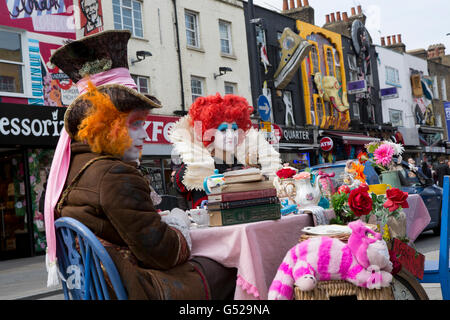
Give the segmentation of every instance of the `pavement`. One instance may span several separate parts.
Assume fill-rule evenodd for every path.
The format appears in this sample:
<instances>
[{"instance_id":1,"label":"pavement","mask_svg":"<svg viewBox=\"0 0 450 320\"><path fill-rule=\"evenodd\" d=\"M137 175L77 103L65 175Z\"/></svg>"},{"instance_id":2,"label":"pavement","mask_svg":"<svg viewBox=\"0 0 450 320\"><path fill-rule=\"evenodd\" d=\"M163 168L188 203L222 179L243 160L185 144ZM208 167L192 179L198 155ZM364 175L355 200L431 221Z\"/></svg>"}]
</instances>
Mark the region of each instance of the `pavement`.
<instances>
[{"instance_id":1,"label":"pavement","mask_svg":"<svg viewBox=\"0 0 450 320\"><path fill-rule=\"evenodd\" d=\"M45 255L35 257L11 260L4 261L0 261L0 300L64 300L64 297L61 285L51 288L46 288L47 274L45 267ZM439 247L439 237L435 236L430 232L425 232L417 239L415 243L417 251L425 255L426 259L431 259L438 260L439 250L435 250ZM430 300L442 300L441 288L439 284L422 284Z\"/></svg>"}]
</instances>

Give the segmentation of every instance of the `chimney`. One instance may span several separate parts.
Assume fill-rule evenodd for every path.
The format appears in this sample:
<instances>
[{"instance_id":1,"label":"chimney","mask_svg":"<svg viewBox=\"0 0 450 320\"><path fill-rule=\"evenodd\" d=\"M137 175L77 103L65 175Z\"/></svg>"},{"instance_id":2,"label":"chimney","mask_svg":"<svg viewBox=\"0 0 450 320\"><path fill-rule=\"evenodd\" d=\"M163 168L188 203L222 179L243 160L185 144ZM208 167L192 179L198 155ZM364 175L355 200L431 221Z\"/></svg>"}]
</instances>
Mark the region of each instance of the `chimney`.
<instances>
[{"instance_id":1,"label":"chimney","mask_svg":"<svg viewBox=\"0 0 450 320\"><path fill-rule=\"evenodd\" d=\"M401 35L400 34L396 34L398 35L387 36L388 41L387 46L388 47L393 50L401 53L405 53L406 52L406 48L405 44L402 43ZM392 38L392 43L391 41Z\"/></svg>"},{"instance_id":2,"label":"chimney","mask_svg":"<svg viewBox=\"0 0 450 320\"><path fill-rule=\"evenodd\" d=\"M392 37L392 44L396 44L397 43L396 40L396 36L394 35L390 37Z\"/></svg>"},{"instance_id":3,"label":"chimney","mask_svg":"<svg viewBox=\"0 0 450 320\"><path fill-rule=\"evenodd\" d=\"M402 43L401 34L399 34L397 35L398 41L396 42L401 43Z\"/></svg>"},{"instance_id":4,"label":"chimney","mask_svg":"<svg viewBox=\"0 0 450 320\"><path fill-rule=\"evenodd\" d=\"M349 21L347 12L343 12L342 15L342 19L346 22L348 22Z\"/></svg>"},{"instance_id":5,"label":"chimney","mask_svg":"<svg viewBox=\"0 0 450 320\"><path fill-rule=\"evenodd\" d=\"M331 13L331 21L333 24L336 20L335 19L335 14L333 13Z\"/></svg>"},{"instance_id":6,"label":"chimney","mask_svg":"<svg viewBox=\"0 0 450 320\"><path fill-rule=\"evenodd\" d=\"M337 21L341 21L341 13L340 12L336 12L336 15Z\"/></svg>"},{"instance_id":7,"label":"chimney","mask_svg":"<svg viewBox=\"0 0 450 320\"><path fill-rule=\"evenodd\" d=\"M355 16L356 15L356 11L354 7L352 7L351 10L351 16Z\"/></svg>"},{"instance_id":8,"label":"chimney","mask_svg":"<svg viewBox=\"0 0 450 320\"><path fill-rule=\"evenodd\" d=\"M309 0L297 0L297 8L294 0L290 0L289 5L287 0L283 0L283 9L282 14L283 14L293 19L298 20L305 22L309 24L315 25L314 13L314 9L309 6ZM303 6L301 5L303 1Z\"/></svg>"},{"instance_id":9,"label":"chimney","mask_svg":"<svg viewBox=\"0 0 450 320\"><path fill-rule=\"evenodd\" d=\"M392 45L391 44L391 36L387 36L388 42L388 46Z\"/></svg>"},{"instance_id":10,"label":"chimney","mask_svg":"<svg viewBox=\"0 0 450 320\"><path fill-rule=\"evenodd\" d=\"M362 9L361 5L358 5L357 8L359 16L361 13L362 15Z\"/></svg>"},{"instance_id":11,"label":"chimney","mask_svg":"<svg viewBox=\"0 0 450 320\"><path fill-rule=\"evenodd\" d=\"M385 39L385 37L381 37L381 46L384 46L382 47L386 46Z\"/></svg>"},{"instance_id":12,"label":"chimney","mask_svg":"<svg viewBox=\"0 0 450 320\"><path fill-rule=\"evenodd\" d=\"M329 24L330 22L330 16L328 13L326 16L326 24Z\"/></svg>"}]
</instances>

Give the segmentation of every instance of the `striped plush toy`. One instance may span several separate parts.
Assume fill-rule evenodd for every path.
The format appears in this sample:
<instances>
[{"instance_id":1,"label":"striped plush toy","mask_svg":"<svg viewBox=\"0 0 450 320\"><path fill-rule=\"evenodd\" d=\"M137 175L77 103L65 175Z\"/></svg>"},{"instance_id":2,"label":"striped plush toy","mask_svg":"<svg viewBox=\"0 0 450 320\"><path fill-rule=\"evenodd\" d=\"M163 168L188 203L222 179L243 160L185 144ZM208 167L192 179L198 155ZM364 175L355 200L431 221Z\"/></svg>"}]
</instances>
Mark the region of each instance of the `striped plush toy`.
<instances>
[{"instance_id":1,"label":"striped plush toy","mask_svg":"<svg viewBox=\"0 0 450 320\"><path fill-rule=\"evenodd\" d=\"M358 286L371 289L389 286L392 279L392 268L386 243L382 240L382 236L364 225L360 220L348 224L352 231L347 244L337 239L328 237L314 237L300 243L289 250L280 266L270 287L268 296L269 300L289 300L293 298L293 288L294 284L302 291L313 290L316 286L317 281L338 280L346 280Z\"/></svg>"}]
</instances>

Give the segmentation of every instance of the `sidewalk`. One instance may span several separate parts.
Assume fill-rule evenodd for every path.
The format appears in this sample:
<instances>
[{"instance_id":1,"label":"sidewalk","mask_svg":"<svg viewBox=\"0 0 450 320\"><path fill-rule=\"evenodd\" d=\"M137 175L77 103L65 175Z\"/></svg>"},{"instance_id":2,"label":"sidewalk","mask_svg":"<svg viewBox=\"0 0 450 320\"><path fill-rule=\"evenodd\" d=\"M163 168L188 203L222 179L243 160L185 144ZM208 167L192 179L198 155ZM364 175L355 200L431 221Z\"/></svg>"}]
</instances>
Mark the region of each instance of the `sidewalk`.
<instances>
[{"instance_id":1,"label":"sidewalk","mask_svg":"<svg viewBox=\"0 0 450 320\"><path fill-rule=\"evenodd\" d=\"M0 300L14 300L18 299L37 300L64 300L64 297L61 285L57 287L51 288L46 288L47 274L45 267L45 256L38 256L36 257L28 258L4 261L0 261ZM439 284L422 284L430 300L442 300L442 296ZM439 251L432 251L424 253L427 259L436 259Z\"/></svg>"},{"instance_id":2,"label":"sidewalk","mask_svg":"<svg viewBox=\"0 0 450 320\"><path fill-rule=\"evenodd\" d=\"M46 287L47 279L47 274L45 266L45 255L30 258L16 259L14 260L0 261L0 300L32 299L33 300L63 300L64 298L61 285L57 287L49 288Z\"/></svg>"}]
</instances>

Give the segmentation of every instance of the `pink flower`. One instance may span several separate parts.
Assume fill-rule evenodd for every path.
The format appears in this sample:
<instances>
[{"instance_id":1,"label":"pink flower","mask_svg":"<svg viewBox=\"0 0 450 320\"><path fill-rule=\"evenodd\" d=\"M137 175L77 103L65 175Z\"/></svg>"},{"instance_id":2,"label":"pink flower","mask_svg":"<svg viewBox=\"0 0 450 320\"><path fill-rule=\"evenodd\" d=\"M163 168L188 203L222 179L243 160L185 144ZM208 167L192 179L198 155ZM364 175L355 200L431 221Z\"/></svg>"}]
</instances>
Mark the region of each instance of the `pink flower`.
<instances>
[{"instance_id":1,"label":"pink flower","mask_svg":"<svg viewBox=\"0 0 450 320\"><path fill-rule=\"evenodd\" d=\"M389 164L392 160L392 159L394 152L393 147L387 144L382 144L375 150L374 155L377 164L385 166L389 165Z\"/></svg>"}]
</instances>

